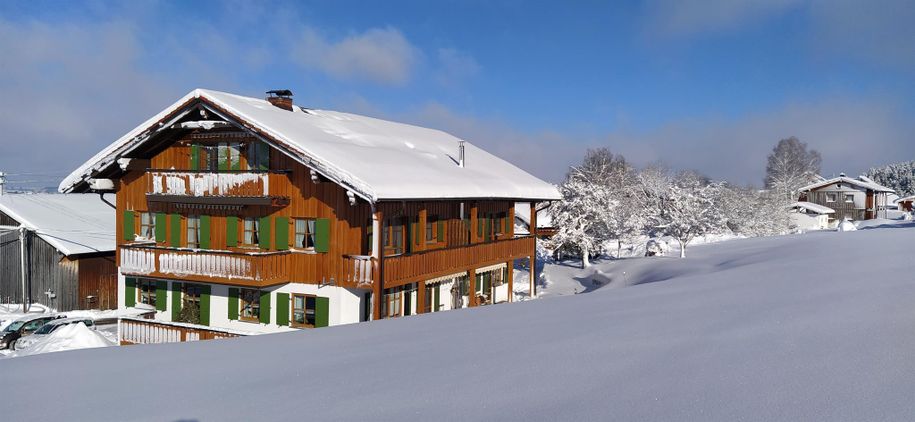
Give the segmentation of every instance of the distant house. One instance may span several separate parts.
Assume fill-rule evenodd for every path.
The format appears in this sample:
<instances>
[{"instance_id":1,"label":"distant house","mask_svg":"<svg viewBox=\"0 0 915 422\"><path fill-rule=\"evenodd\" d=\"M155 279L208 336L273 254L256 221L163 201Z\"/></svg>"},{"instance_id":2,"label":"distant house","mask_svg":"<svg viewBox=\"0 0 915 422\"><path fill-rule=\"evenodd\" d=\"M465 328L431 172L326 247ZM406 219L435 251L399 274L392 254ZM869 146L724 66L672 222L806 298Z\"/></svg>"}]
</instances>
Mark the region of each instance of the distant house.
<instances>
[{"instance_id":1,"label":"distant house","mask_svg":"<svg viewBox=\"0 0 915 422\"><path fill-rule=\"evenodd\" d=\"M516 202L514 209L515 234L530 234L530 219L531 213L529 203L523 202ZM556 228L552 225L551 217L546 207L542 207L538 209L536 216L537 236L542 237L550 237L556 233Z\"/></svg>"},{"instance_id":2,"label":"distant house","mask_svg":"<svg viewBox=\"0 0 915 422\"><path fill-rule=\"evenodd\" d=\"M886 218L886 211L888 203L888 195L894 193L893 189L883 186L864 176L856 178L850 178L841 173L840 176L815 183L801 188L799 201L813 203L830 208L836 211L829 220L867 220L877 218Z\"/></svg>"},{"instance_id":3,"label":"distant house","mask_svg":"<svg viewBox=\"0 0 915 422\"><path fill-rule=\"evenodd\" d=\"M806 230L817 230L828 229L830 226L830 221L834 219L835 210L825 206L809 202L795 202L789 206L789 216L792 224L799 229Z\"/></svg>"},{"instance_id":4,"label":"distant house","mask_svg":"<svg viewBox=\"0 0 915 422\"><path fill-rule=\"evenodd\" d=\"M915 202L915 195L911 195L913 196L908 196L897 199L895 202L899 210L909 212L913 211L913 202Z\"/></svg>"},{"instance_id":5,"label":"distant house","mask_svg":"<svg viewBox=\"0 0 915 422\"><path fill-rule=\"evenodd\" d=\"M30 303L39 303L60 311L79 309L115 309L117 305L117 268L115 262L115 210L93 195L30 194L0 194L0 225L8 229L0 232L0 299L4 302L21 302L22 292L20 234L16 227L25 227L26 255L26 292Z\"/></svg>"}]
</instances>

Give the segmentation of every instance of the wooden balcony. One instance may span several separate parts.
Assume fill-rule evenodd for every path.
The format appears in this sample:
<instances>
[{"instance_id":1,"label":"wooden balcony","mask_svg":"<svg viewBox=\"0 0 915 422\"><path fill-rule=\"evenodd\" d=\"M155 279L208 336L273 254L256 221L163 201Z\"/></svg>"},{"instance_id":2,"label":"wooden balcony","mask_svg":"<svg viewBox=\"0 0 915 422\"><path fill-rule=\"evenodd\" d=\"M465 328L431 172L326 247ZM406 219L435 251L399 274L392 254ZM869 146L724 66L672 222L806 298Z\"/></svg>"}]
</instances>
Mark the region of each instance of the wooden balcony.
<instances>
[{"instance_id":1,"label":"wooden balcony","mask_svg":"<svg viewBox=\"0 0 915 422\"><path fill-rule=\"evenodd\" d=\"M263 172L230 171L226 172L206 172L163 170L148 170L147 198L152 201L167 202L211 203L222 202L229 198L231 203L238 203L244 205L266 205L281 206L288 203L288 198L271 196L270 191L270 183L271 173Z\"/></svg>"},{"instance_id":2,"label":"wooden balcony","mask_svg":"<svg viewBox=\"0 0 915 422\"><path fill-rule=\"evenodd\" d=\"M343 280L345 284L357 287L364 287L371 286L374 281L372 276L375 272L374 267L376 262L371 256L353 255L343 255Z\"/></svg>"},{"instance_id":3,"label":"wooden balcony","mask_svg":"<svg viewBox=\"0 0 915 422\"><path fill-rule=\"evenodd\" d=\"M141 246L128 246L122 245L119 250L120 256L120 269L124 274L140 276L178 278L182 280L259 287L271 286L289 281L288 273L290 269L291 256L289 252L254 252L248 253L221 251L201 251Z\"/></svg>"},{"instance_id":4,"label":"wooden balcony","mask_svg":"<svg viewBox=\"0 0 915 422\"><path fill-rule=\"evenodd\" d=\"M385 288L467 270L473 267L489 265L530 256L534 249L534 238L530 236L509 239L450 248L433 250L416 253L385 258L383 265Z\"/></svg>"},{"instance_id":5,"label":"wooden balcony","mask_svg":"<svg viewBox=\"0 0 915 422\"><path fill-rule=\"evenodd\" d=\"M233 338L243 336L243 334L226 330L213 329L189 324L170 323L144 319L123 317L118 320L118 331L119 343L122 345L166 343Z\"/></svg>"}]
</instances>

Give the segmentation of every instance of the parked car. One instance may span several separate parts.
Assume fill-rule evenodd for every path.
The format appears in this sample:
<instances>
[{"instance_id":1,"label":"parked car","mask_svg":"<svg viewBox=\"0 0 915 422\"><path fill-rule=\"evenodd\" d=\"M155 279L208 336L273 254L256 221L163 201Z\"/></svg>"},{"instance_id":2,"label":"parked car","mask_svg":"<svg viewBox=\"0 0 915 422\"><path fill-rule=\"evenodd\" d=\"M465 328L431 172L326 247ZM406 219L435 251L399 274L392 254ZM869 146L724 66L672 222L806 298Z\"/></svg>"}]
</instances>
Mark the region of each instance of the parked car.
<instances>
[{"instance_id":1,"label":"parked car","mask_svg":"<svg viewBox=\"0 0 915 422\"><path fill-rule=\"evenodd\" d=\"M0 331L0 349L13 349L15 344L22 338L30 335L48 322L62 317L51 314L30 314L19 318L8 325L4 330Z\"/></svg>"},{"instance_id":2,"label":"parked car","mask_svg":"<svg viewBox=\"0 0 915 422\"><path fill-rule=\"evenodd\" d=\"M90 329L96 330L95 324L93 319L88 317L69 317L67 318L63 318L55 319L46 323L36 330L31 335L16 342L14 350L21 350L27 348L38 341L47 336L61 327L72 324L81 323L85 324Z\"/></svg>"}]
</instances>

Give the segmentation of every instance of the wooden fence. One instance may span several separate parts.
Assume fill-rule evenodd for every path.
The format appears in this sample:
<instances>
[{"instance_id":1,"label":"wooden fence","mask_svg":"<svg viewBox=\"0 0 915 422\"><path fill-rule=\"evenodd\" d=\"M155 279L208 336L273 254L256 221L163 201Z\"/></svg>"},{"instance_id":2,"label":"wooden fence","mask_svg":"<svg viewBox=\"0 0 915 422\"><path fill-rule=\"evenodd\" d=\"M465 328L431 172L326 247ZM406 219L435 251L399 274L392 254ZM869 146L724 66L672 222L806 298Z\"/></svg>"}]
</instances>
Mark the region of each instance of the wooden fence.
<instances>
[{"instance_id":1,"label":"wooden fence","mask_svg":"<svg viewBox=\"0 0 915 422\"><path fill-rule=\"evenodd\" d=\"M232 338L244 336L243 334L223 330L194 326L187 324L181 324L135 318L119 318L118 337L121 345L148 344L182 342Z\"/></svg>"}]
</instances>

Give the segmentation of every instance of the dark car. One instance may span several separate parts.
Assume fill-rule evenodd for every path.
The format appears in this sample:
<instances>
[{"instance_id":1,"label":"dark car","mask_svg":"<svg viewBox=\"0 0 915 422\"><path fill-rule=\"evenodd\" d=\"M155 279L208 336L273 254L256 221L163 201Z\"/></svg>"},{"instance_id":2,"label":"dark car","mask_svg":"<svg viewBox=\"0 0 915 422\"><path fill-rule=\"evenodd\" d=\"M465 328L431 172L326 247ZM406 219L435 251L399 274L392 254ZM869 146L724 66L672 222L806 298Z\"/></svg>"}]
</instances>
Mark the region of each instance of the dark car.
<instances>
[{"instance_id":1,"label":"dark car","mask_svg":"<svg viewBox=\"0 0 915 422\"><path fill-rule=\"evenodd\" d=\"M48 322L60 318L56 315L38 314L34 315L27 315L17 319L11 323L2 331L0 331L0 349L13 349L14 344L22 337L30 335Z\"/></svg>"}]
</instances>

